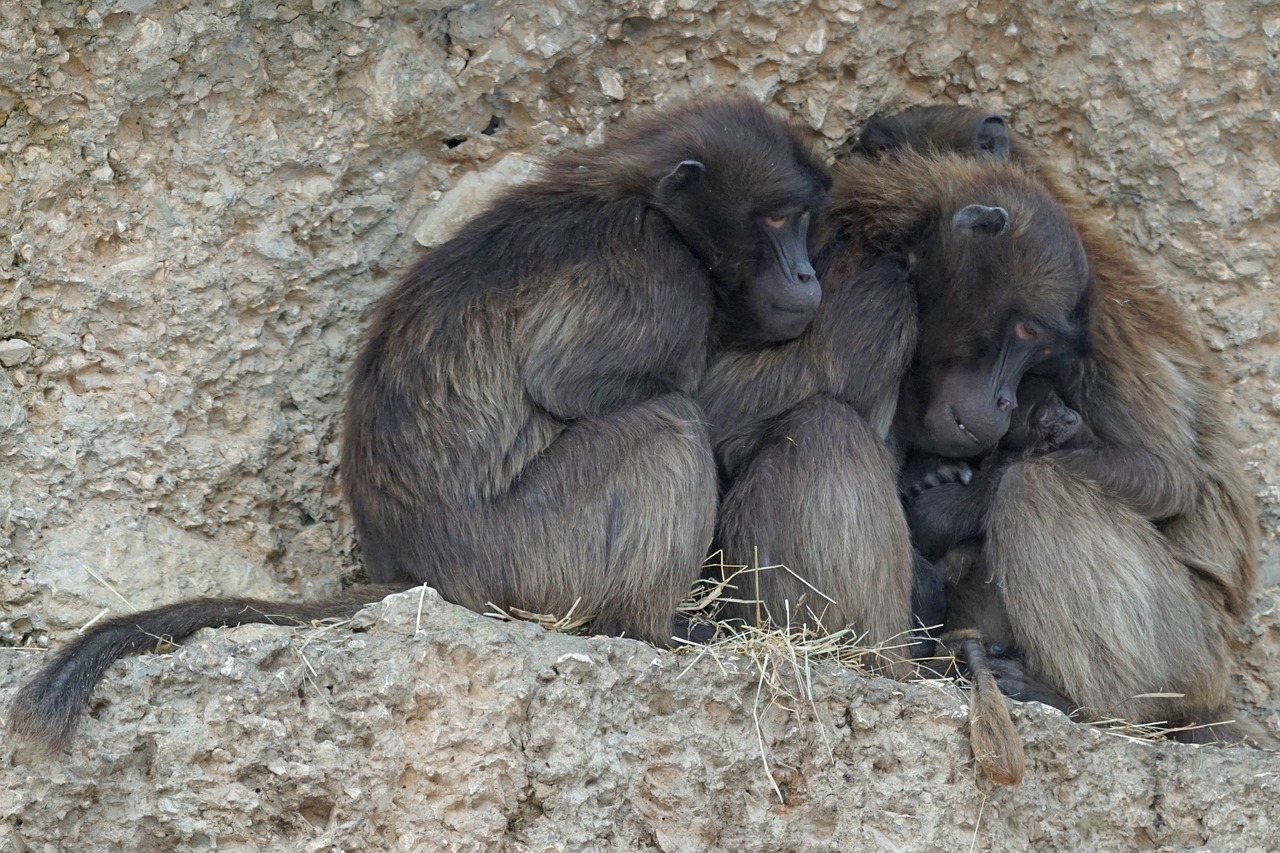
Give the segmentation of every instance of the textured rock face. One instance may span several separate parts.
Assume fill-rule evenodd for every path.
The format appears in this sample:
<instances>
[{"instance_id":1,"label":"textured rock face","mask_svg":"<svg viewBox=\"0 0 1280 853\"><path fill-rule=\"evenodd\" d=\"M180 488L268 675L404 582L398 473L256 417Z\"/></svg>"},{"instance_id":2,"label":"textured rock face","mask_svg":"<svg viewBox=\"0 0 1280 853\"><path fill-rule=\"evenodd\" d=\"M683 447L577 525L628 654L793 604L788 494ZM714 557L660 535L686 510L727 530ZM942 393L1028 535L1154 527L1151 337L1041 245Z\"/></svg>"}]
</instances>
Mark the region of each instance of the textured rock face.
<instances>
[{"instance_id":1,"label":"textured rock face","mask_svg":"<svg viewBox=\"0 0 1280 853\"><path fill-rule=\"evenodd\" d=\"M1031 704L1014 714L1027 743L1027 779L1016 790L992 785L974 768L962 727L967 713L956 688L940 684L902 684L820 665L799 678L785 661L766 664L789 695L761 685L755 663L744 659L694 660L632 641L570 638L526 625L502 625L440 601L433 592L410 591L367 609L351 626L299 632L257 626L200 634L173 655L133 659L117 666L70 754L48 765L24 764L4 770L0 807L11 842L18 850L274 850L704 851L783 850L1270 850L1280 818L1280 757L1255 751L1128 742ZM0 688L6 691L38 661L7 650Z\"/></svg>"},{"instance_id":2,"label":"textured rock face","mask_svg":"<svg viewBox=\"0 0 1280 853\"><path fill-rule=\"evenodd\" d=\"M1280 584L1280 359L1274 74L1280 15L1270 3L1185 2L1119 8L1107 3L784 3L659 0L426 3L131 0L112 4L8 3L0 20L0 430L0 642L27 646L63 636L101 613L212 591L322 592L359 571L335 482L343 382L369 305L409 261L545 155L595 140L616 120L650 105L732 86L752 92L804 123L833 154L867 116L925 102L975 103L1010 115L1015 129L1039 142L1194 318L1218 353L1262 504L1264 585ZM2 796L8 825L36 849L100 848L142 835L145 849L285 849L264 839L294 838L298 849L357 849L363 820L399 850L438 836L453 845L580 849L910 846L916 837L955 847L970 843L984 791L964 766L955 699L834 676L817 715L846 723L828 756L812 722L774 710L775 767L792 767L809 800L780 807L759 766L750 677L722 682L714 666L673 681L671 659L630 643L581 643L456 617L458 634L328 633L334 695L305 683L288 634L249 628L165 658L131 662L104 692L111 706L58 768L19 768ZM1031 786L990 796L977 832L991 850L1032 840L1047 849L1203 846L1267 827L1270 778L1256 754L1137 746L1027 712ZM1275 595L1260 594L1238 692L1262 719L1278 712ZM40 653L12 651L3 657L8 686ZM883 693L869 729L843 710ZM1179 773L1204 782L1178 793ZM397 664L373 664L360 643Z\"/></svg>"}]
</instances>

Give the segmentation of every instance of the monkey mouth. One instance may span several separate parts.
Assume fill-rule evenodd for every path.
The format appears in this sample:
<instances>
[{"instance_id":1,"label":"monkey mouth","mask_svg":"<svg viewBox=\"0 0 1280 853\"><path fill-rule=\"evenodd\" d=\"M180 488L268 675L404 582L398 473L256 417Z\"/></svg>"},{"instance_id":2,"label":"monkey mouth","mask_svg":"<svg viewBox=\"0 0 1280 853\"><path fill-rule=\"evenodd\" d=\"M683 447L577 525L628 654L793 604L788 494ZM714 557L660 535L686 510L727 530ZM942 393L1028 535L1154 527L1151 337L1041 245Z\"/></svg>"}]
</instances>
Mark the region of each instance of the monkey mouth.
<instances>
[{"instance_id":1,"label":"monkey mouth","mask_svg":"<svg viewBox=\"0 0 1280 853\"><path fill-rule=\"evenodd\" d=\"M807 318L812 316L814 312L811 308L803 307L798 308L791 306L775 303L770 303L770 309L779 314L791 317L802 317Z\"/></svg>"},{"instance_id":2,"label":"monkey mouth","mask_svg":"<svg viewBox=\"0 0 1280 853\"><path fill-rule=\"evenodd\" d=\"M959 432L979 446L984 446L984 442L966 426L964 422L956 415L954 408L949 407L951 416Z\"/></svg>"}]
</instances>

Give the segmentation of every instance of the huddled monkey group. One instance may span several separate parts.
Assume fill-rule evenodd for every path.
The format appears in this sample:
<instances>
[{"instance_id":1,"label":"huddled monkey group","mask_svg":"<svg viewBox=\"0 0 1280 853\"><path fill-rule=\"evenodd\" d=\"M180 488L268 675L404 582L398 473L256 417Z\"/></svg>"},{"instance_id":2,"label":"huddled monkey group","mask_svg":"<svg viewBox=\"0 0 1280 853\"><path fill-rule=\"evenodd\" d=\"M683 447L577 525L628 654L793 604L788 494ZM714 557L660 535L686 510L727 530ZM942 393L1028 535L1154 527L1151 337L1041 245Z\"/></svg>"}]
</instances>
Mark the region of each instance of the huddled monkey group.
<instances>
[{"instance_id":1,"label":"huddled monkey group","mask_svg":"<svg viewBox=\"0 0 1280 853\"><path fill-rule=\"evenodd\" d=\"M962 107L929 107L871 121L841 160L828 168L798 129L748 98L730 97L673 108L615 131L603 144L555 157L536 180L513 188L414 266L377 305L350 379L340 475L371 584L318 603L203 598L107 620L78 637L19 692L8 714L13 732L53 749L67 745L95 684L116 659L206 627L340 617L391 592L425 583L467 608L591 613L595 632L669 645L676 612L713 547L732 565L784 565L741 587L759 602L726 604L722 615L834 631L849 628L876 644L926 624L982 637L1002 691L1082 715L1166 721L1194 740L1239 740L1228 695L1232 642L1247 611L1258 545L1253 491L1233 441L1220 378L1205 346L1163 291L1002 118ZM905 675L910 651L902 649L886 670Z\"/></svg>"}]
</instances>

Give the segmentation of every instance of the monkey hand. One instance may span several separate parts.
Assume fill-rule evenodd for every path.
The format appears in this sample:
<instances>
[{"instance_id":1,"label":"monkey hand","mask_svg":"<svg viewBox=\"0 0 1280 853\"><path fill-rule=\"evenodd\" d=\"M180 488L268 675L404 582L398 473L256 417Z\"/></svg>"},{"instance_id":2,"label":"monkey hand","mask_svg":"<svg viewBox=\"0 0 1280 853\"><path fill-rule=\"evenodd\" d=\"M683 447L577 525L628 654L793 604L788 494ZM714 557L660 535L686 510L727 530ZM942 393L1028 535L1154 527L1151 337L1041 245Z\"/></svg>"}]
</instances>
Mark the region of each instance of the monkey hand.
<instances>
[{"instance_id":1,"label":"monkey hand","mask_svg":"<svg viewBox=\"0 0 1280 853\"><path fill-rule=\"evenodd\" d=\"M926 489L907 502L906 510L913 543L926 560L937 561L957 544L982 534L985 523L987 497L986 478L972 476L970 481L974 485L965 485L963 481L943 483Z\"/></svg>"},{"instance_id":2,"label":"monkey hand","mask_svg":"<svg viewBox=\"0 0 1280 853\"><path fill-rule=\"evenodd\" d=\"M971 484L974 474L974 469L967 460L938 456L916 456L905 465L900 480L900 491L905 498L915 498L925 491L945 484L956 483L967 485Z\"/></svg>"}]
</instances>

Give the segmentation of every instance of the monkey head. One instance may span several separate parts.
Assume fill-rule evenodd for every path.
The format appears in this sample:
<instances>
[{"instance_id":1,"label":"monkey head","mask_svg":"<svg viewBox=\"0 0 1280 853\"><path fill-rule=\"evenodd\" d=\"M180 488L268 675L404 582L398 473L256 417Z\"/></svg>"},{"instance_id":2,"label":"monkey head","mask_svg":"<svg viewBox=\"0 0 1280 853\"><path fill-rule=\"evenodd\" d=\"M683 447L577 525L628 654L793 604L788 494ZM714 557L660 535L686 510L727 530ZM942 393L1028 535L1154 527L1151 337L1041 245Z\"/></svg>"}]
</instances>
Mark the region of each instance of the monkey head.
<instances>
[{"instance_id":1,"label":"monkey head","mask_svg":"<svg viewBox=\"0 0 1280 853\"><path fill-rule=\"evenodd\" d=\"M931 164L936 195L932 221L922 231L919 289L921 325L920 353L904 394L906 430L923 448L942 455L967 456L993 449L1007 430L1018 399L1015 390L1026 370L1079 353L1085 339L1080 320L1089 273L1083 247L1068 214L1041 186L1018 167L1033 159L1000 116L959 106L929 106L871 120L862 130L857 148L893 169L916 162Z\"/></svg>"},{"instance_id":2,"label":"monkey head","mask_svg":"<svg viewBox=\"0 0 1280 853\"><path fill-rule=\"evenodd\" d=\"M1045 452L1060 448L1077 437L1082 427L1081 415L1063 400L1048 377L1027 375L1018 387L1019 405L1012 415L1010 428L1000 444L1001 449L1034 452Z\"/></svg>"},{"instance_id":3,"label":"monkey head","mask_svg":"<svg viewBox=\"0 0 1280 853\"><path fill-rule=\"evenodd\" d=\"M1052 362L1078 355L1084 339L1080 317L1089 274L1083 246L1066 212L1054 200L1008 168L967 172L975 180L966 187L962 181L920 240L917 273L921 340L912 372L905 383L902 412L908 437L924 450L944 456L969 457L994 449L1008 429L1022 375L1034 368L1044 372Z\"/></svg>"},{"instance_id":4,"label":"monkey head","mask_svg":"<svg viewBox=\"0 0 1280 853\"><path fill-rule=\"evenodd\" d=\"M652 200L712 274L719 308L726 319L722 335L763 343L790 340L803 332L815 317L821 297L820 283L809 258L807 243L810 225L824 205L831 179L794 130L753 102L743 100L711 105L688 124L688 134L676 135L667 155L654 161L665 170L657 179Z\"/></svg>"},{"instance_id":5,"label":"monkey head","mask_svg":"<svg viewBox=\"0 0 1280 853\"><path fill-rule=\"evenodd\" d=\"M895 115L873 118L864 127L855 148L869 157L893 156L908 148L923 153L945 152L988 157L999 161L1020 160L1022 145L1010 135L1005 119L999 115L961 106L938 105L912 108Z\"/></svg>"}]
</instances>

